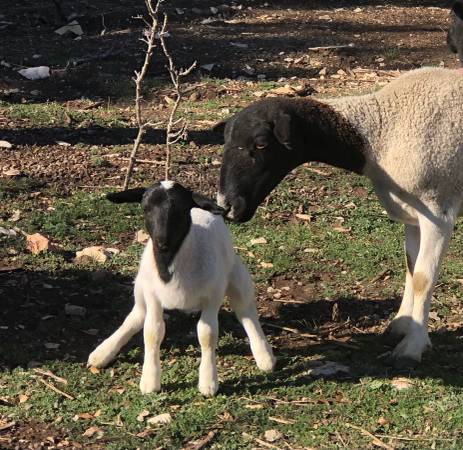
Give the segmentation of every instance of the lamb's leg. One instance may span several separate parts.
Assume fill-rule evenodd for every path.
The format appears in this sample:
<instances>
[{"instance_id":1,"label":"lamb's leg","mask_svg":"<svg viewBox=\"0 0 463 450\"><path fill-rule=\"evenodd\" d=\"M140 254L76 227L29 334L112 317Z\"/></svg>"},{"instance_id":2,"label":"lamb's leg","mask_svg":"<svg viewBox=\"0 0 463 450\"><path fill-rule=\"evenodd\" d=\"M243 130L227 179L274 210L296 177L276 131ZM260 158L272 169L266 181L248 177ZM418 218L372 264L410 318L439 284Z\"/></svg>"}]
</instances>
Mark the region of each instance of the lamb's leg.
<instances>
[{"instance_id":1,"label":"lamb's leg","mask_svg":"<svg viewBox=\"0 0 463 450\"><path fill-rule=\"evenodd\" d=\"M201 347L201 359L199 371L199 376L198 389L204 396L209 397L215 395L218 389L218 381L216 363L216 358L215 354L218 340L218 310L220 306L210 304L202 310L201 316L197 326L198 339Z\"/></svg>"},{"instance_id":2,"label":"lamb's leg","mask_svg":"<svg viewBox=\"0 0 463 450\"><path fill-rule=\"evenodd\" d=\"M398 313L388 326L385 333L390 339L396 343L407 334L410 325L412 321L412 317L414 301L413 278L414 268L420 247L420 227L411 225L405 225L405 245L406 267L406 279L403 297Z\"/></svg>"},{"instance_id":3,"label":"lamb's leg","mask_svg":"<svg viewBox=\"0 0 463 450\"><path fill-rule=\"evenodd\" d=\"M142 329L145 316L145 305L142 287L141 287L140 283L136 283L134 290L135 303L133 308L122 324L110 337L105 340L89 355L88 362L88 366L105 367L114 359L121 349L131 338L135 334Z\"/></svg>"},{"instance_id":4,"label":"lamb's leg","mask_svg":"<svg viewBox=\"0 0 463 450\"><path fill-rule=\"evenodd\" d=\"M234 311L238 319L243 326L249 339L251 350L257 365L262 371L273 371L275 364L275 359L270 345L269 345L260 325L256 308L253 283L248 272L244 267L238 257L236 262L227 291L231 307Z\"/></svg>"},{"instance_id":5,"label":"lamb's leg","mask_svg":"<svg viewBox=\"0 0 463 450\"><path fill-rule=\"evenodd\" d=\"M155 297L150 293L145 292L146 298L146 315L144 325L144 360L140 385L141 392L145 394L160 390L161 386L160 346L165 334L165 325L163 317L163 311L161 306Z\"/></svg>"},{"instance_id":6,"label":"lamb's leg","mask_svg":"<svg viewBox=\"0 0 463 450\"><path fill-rule=\"evenodd\" d=\"M454 224L454 219L443 215L437 216L419 215L420 233L421 237L419 253L414 268L412 282L414 294L412 317L409 328L406 335L394 350L393 356L398 367L421 361L422 352L431 345L428 335L427 327L430 304L440 265L448 244Z\"/></svg>"}]
</instances>

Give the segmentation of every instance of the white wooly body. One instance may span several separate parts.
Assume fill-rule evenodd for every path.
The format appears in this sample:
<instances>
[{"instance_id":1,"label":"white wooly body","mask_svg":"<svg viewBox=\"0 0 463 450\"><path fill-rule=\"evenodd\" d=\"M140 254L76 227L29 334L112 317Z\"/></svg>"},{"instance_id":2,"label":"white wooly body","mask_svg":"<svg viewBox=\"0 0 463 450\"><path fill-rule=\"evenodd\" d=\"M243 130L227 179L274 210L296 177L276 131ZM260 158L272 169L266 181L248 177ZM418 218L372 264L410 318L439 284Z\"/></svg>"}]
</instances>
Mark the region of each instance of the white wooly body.
<instances>
[{"instance_id":1,"label":"white wooly body","mask_svg":"<svg viewBox=\"0 0 463 450\"><path fill-rule=\"evenodd\" d=\"M232 271L235 264L241 264L239 257L235 254L229 232L221 217L198 208L193 208L191 211L192 225L169 269L172 274L172 279L166 284L161 280L155 267L152 240L148 241L143 254L135 283L140 285L143 289L155 296L164 309L201 310L205 304L215 300L222 302L223 298L216 299L224 294Z\"/></svg>"},{"instance_id":2,"label":"white wooly body","mask_svg":"<svg viewBox=\"0 0 463 450\"><path fill-rule=\"evenodd\" d=\"M398 314L388 327L389 334L401 340L393 352L394 359L401 365L420 361L423 351L431 345L428 335L427 326L432 293L438 276L438 271L449 242L457 216L462 214L463 186L463 75L461 71L438 68L423 68L406 73L378 91L368 95L338 98L326 101L330 106L344 117L363 137L366 143L365 154L366 162L363 172L371 180L380 201L392 219L405 224L405 245L407 265L406 283L402 302Z\"/></svg>"},{"instance_id":3,"label":"white wooly body","mask_svg":"<svg viewBox=\"0 0 463 450\"><path fill-rule=\"evenodd\" d=\"M251 277L233 248L231 236L222 218L199 208L191 208L192 224L169 269L172 274L171 280L167 284L160 279L156 266L151 238L148 242L142 257L134 288L135 306L122 325L116 332L98 346L89 356L88 364L97 367L103 367L113 360L120 350L136 332L143 328L144 334L145 353L140 388L144 394L160 390L160 363L159 348L164 336L165 328L162 309L201 310L201 316L197 327L198 337L201 348L201 358L198 388L204 396L213 396L218 391L218 382L215 355L218 337L218 313L226 294L229 299L230 305L247 333L253 355L259 368L265 371L273 370L275 361L272 350L267 341L259 323L254 298L254 289Z\"/></svg>"}]
</instances>

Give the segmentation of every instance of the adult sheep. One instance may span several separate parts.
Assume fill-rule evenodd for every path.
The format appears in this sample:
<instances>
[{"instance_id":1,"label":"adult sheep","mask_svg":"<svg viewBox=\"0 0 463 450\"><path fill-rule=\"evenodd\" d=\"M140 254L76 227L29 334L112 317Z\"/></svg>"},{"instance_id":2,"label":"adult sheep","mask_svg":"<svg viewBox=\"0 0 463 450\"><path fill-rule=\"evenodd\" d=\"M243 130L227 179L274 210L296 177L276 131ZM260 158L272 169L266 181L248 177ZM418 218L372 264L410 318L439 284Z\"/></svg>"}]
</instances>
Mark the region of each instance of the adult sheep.
<instances>
[{"instance_id":1,"label":"adult sheep","mask_svg":"<svg viewBox=\"0 0 463 450\"><path fill-rule=\"evenodd\" d=\"M451 10L451 24L447 36L447 43L449 47L452 52L458 54L459 59L462 66L463 66L463 0L456 0L453 4Z\"/></svg>"},{"instance_id":2,"label":"adult sheep","mask_svg":"<svg viewBox=\"0 0 463 450\"><path fill-rule=\"evenodd\" d=\"M389 326L389 333L402 339L392 353L397 366L421 361L422 352L430 345L427 328L430 303L440 264L447 247L456 218L460 214L463 194L463 77L458 71L436 68L427 68L408 72L373 94L325 100L277 98L265 99L252 104L215 128L224 129L225 142L217 203L229 210L228 217L240 223L252 218L258 206L272 190L290 171L304 162L319 161L367 176L371 181L380 201L392 219L405 224L405 244L407 267L405 290L399 312Z\"/></svg>"}]
</instances>

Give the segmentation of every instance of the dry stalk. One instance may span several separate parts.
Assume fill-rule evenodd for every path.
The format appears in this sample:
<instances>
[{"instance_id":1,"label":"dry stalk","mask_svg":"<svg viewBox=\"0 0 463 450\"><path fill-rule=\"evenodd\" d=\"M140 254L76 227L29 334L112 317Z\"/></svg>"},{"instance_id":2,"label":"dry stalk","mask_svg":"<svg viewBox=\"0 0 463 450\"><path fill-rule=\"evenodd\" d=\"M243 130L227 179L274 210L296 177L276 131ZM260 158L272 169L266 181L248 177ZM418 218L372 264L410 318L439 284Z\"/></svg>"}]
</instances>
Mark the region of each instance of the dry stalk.
<instances>
[{"instance_id":1,"label":"dry stalk","mask_svg":"<svg viewBox=\"0 0 463 450\"><path fill-rule=\"evenodd\" d=\"M134 142L123 186L124 191L128 188L136 161L136 156L143 137L149 127L156 125L143 118L142 109L142 99L143 101L142 89L143 81L146 74L152 58L153 51L155 47L155 41L159 26L158 15L159 7L163 0L157 0L153 7L153 0L145 0L145 4L149 15L149 21L143 19L147 27L141 40L147 45L144 61L140 71L135 71L135 76L133 79L135 83L136 91L135 103L136 121L138 128L138 132Z\"/></svg>"},{"instance_id":2,"label":"dry stalk","mask_svg":"<svg viewBox=\"0 0 463 450\"><path fill-rule=\"evenodd\" d=\"M175 119L178 108L182 99L181 80L185 76L189 75L196 66L196 61L191 64L189 68L185 69L176 69L173 59L169 51L165 40L168 17L164 14L163 24L159 35L161 46L164 54L168 61L167 67L174 89L174 102L172 106L166 128L166 150L165 173L165 180L168 180L170 175L171 157L171 146L176 143L185 136L187 128L187 124L184 118Z\"/></svg>"}]
</instances>

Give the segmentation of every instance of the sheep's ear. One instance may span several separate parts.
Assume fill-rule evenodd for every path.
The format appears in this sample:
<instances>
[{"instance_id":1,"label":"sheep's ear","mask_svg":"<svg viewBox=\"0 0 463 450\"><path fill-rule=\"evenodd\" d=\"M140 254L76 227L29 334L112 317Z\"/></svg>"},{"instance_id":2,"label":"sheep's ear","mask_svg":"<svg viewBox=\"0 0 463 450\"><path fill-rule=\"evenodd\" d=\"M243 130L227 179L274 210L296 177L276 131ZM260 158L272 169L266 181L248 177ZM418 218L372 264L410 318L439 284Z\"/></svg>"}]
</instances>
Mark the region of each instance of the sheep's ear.
<instances>
[{"instance_id":1,"label":"sheep's ear","mask_svg":"<svg viewBox=\"0 0 463 450\"><path fill-rule=\"evenodd\" d=\"M273 132L278 141L282 144L287 148L291 150L292 149L291 144L291 117L289 114L281 112L278 117L274 124Z\"/></svg>"},{"instance_id":2,"label":"sheep's ear","mask_svg":"<svg viewBox=\"0 0 463 450\"><path fill-rule=\"evenodd\" d=\"M223 134L228 121L227 119L219 122L214 125L213 124L212 131L218 133Z\"/></svg>"},{"instance_id":3,"label":"sheep's ear","mask_svg":"<svg viewBox=\"0 0 463 450\"><path fill-rule=\"evenodd\" d=\"M215 203L214 201L208 198L196 193L192 193L192 197L193 201L196 206L197 207L205 210L217 215L225 215L226 211Z\"/></svg>"},{"instance_id":4,"label":"sheep's ear","mask_svg":"<svg viewBox=\"0 0 463 450\"><path fill-rule=\"evenodd\" d=\"M128 203L141 202L143 196L147 188L133 188L125 191L109 193L105 197L110 201L114 203Z\"/></svg>"},{"instance_id":5,"label":"sheep's ear","mask_svg":"<svg viewBox=\"0 0 463 450\"><path fill-rule=\"evenodd\" d=\"M452 10L455 14L460 20L463 20L463 1L461 0L456 0L452 6Z\"/></svg>"}]
</instances>

